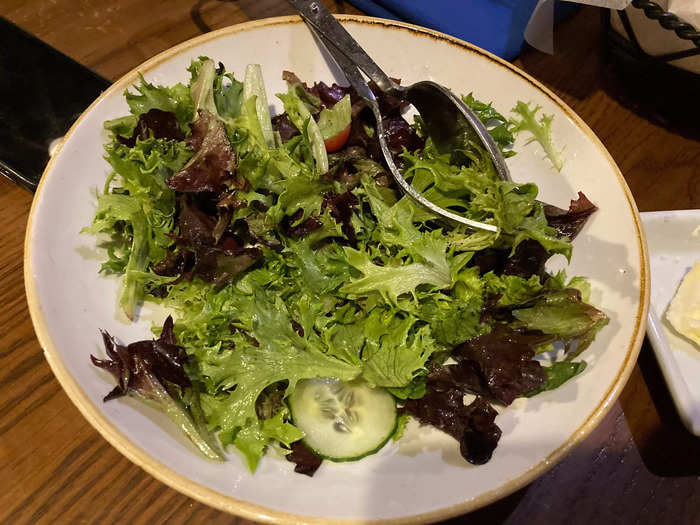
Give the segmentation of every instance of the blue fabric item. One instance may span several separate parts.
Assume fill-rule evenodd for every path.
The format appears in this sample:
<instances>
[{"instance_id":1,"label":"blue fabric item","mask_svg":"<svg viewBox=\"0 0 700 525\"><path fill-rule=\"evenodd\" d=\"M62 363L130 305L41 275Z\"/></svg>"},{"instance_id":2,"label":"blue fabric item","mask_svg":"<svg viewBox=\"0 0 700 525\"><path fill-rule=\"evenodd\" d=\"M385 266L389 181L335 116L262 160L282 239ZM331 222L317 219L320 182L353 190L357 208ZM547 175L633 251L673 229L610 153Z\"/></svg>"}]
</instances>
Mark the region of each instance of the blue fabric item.
<instances>
[{"instance_id":1,"label":"blue fabric item","mask_svg":"<svg viewBox=\"0 0 700 525\"><path fill-rule=\"evenodd\" d=\"M536 5L538 0L348 0L356 7L369 15L403 21L431 28L461 38L508 60L512 60L519 54L524 42L523 32ZM555 20L565 18L579 7L574 4L565 2L556 4Z\"/></svg>"}]
</instances>

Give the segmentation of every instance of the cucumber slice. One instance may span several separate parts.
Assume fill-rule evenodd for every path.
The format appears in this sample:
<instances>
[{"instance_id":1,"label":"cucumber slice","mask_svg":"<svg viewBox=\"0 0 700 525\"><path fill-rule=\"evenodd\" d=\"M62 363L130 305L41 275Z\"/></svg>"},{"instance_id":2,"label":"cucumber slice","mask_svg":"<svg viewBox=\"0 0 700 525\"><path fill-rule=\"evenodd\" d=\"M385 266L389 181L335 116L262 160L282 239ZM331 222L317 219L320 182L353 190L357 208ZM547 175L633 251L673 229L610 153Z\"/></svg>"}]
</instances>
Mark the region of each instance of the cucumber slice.
<instances>
[{"instance_id":1,"label":"cucumber slice","mask_svg":"<svg viewBox=\"0 0 700 525\"><path fill-rule=\"evenodd\" d=\"M357 460L376 452L389 440L395 430L397 420L396 405L393 398L386 390L379 388L371 388L362 382L355 381L347 383L331 378L301 380L288 400L294 424L305 433L304 443L318 455L330 460L339 462Z\"/></svg>"}]
</instances>

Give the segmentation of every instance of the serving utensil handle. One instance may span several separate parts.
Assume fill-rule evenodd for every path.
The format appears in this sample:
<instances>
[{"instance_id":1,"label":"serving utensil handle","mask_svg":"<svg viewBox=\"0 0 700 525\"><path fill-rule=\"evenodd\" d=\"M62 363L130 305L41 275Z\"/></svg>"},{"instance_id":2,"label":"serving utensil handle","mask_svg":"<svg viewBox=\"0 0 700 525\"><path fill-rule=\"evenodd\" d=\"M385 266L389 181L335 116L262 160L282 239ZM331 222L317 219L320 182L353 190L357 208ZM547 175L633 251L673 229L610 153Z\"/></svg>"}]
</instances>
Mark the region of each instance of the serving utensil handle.
<instances>
[{"instance_id":1,"label":"serving utensil handle","mask_svg":"<svg viewBox=\"0 0 700 525\"><path fill-rule=\"evenodd\" d=\"M347 80L361 98L363 98L372 109L376 108L378 112L377 100L357 66L352 62L331 42L323 35L319 33L313 25L306 23L312 33L323 45L327 50L343 73Z\"/></svg>"},{"instance_id":2,"label":"serving utensil handle","mask_svg":"<svg viewBox=\"0 0 700 525\"><path fill-rule=\"evenodd\" d=\"M331 43L352 62L364 72L372 80L376 83L380 90L390 92L399 88L372 59L359 44L320 2L315 0L288 0L288 2L298 10L301 17L324 37L325 41Z\"/></svg>"}]
</instances>

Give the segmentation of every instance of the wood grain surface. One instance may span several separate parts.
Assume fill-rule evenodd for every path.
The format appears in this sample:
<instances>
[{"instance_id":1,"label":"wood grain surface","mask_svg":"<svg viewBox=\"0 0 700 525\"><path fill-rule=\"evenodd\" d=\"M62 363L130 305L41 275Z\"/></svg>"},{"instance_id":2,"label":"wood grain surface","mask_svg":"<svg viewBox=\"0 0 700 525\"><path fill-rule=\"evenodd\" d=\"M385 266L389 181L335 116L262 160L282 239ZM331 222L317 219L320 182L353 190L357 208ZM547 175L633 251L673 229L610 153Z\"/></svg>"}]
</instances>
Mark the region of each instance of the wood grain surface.
<instances>
[{"instance_id":1,"label":"wood grain surface","mask_svg":"<svg viewBox=\"0 0 700 525\"><path fill-rule=\"evenodd\" d=\"M250 523L205 506L172 490L126 460L85 421L54 379L35 337L29 317L23 287L23 237L32 195L0 178L0 430L0 524L49 523ZM649 345L645 342L637 365L618 402L593 433L556 467L527 487L494 504L449 523L615 523L700 524L700 439L689 434L680 423ZM515 63L556 92L587 122L609 150L625 175L641 211L700 207L700 124L683 128L653 124L623 86L606 69L602 58L600 12L586 7L556 30L557 55L551 56L528 49ZM258 18L292 13L285 0L2 0L0 14L113 81L155 53L206 31ZM334 12L359 12L351 6L326 1Z\"/></svg>"}]
</instances>

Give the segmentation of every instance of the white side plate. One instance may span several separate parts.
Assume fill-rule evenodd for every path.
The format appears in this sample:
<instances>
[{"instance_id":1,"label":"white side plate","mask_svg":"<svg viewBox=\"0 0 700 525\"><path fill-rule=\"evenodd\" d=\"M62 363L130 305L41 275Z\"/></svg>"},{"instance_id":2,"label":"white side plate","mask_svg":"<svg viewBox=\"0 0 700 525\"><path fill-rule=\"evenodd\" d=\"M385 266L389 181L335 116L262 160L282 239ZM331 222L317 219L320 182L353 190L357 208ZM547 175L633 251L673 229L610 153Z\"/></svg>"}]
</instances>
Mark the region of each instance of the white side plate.
<instances>
[{"instance_id":1,"label":"white side plate","mask_svg":"<svg viewBox=\"0 0 700 525\"><path fill-rule=\"evenodd\" d=\"M641 214L646 233L650 258L652 286L647 332L680 416L687 428L694 434L700 436L700 349L676 332L664 317L667 308L684 276L700 257L700 210L648 212Z\"/></svg>"}]
</instances>

